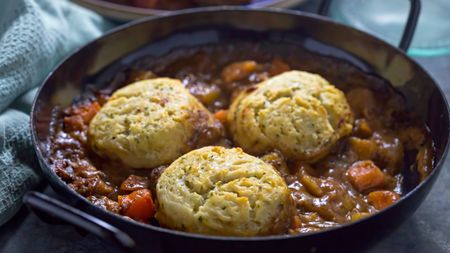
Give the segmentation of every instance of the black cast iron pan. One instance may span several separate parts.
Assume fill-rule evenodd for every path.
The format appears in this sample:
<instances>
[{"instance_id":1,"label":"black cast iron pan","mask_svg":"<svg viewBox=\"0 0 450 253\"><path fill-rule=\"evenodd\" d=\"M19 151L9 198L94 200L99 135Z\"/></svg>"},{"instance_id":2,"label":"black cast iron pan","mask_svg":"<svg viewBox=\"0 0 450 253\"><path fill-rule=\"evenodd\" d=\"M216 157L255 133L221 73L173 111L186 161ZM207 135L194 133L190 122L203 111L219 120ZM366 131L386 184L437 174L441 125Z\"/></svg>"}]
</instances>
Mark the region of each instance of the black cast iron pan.
<instances>
[{"instance_id":1,"label":"black cast iron pan","mask_svg":"<svg viewBox=\"0 0 450 253\"><path fill-rule=\"evenodd\" d=\"M424 69L404 53L411 40L420 7L419 0L411 0L412 8L399 49L392 46L381 40L350 27L339 24L321 16L294 11L269 9L264 11L230 7L208 8L192 11L182 11L173 15L146 19L122 26L83 47L64 60L46 79L39 91L32 109L31 125L34 144L44 175L56 192L63 196L65 204L35 192L27 194L24 200L27 205L42 216L56 218L86 230L102 238L114 250L130 252L282 252L290 251L301 252L315 252L361 250L379 240L394 229L415 211L425 198L439 174L448 151L449 129L449 109L444 95L436 83ZM49 126L54 106L67 106L84 91L93 76L102 76L105 80L122 67L144 54L161 55L174 48L188 45L193 46L226 41L242 35L265 33L264 40L289 40L309 50L347 60L354 64L387 80L406 98L407 103L429 127L436 147L434 169L427 179L415 187L411 187L399 202L374 215L356 222L320 232L306 234L243 238L210 236L191 234L139 223L123 217L115 215L93 205L66 185L51 169L48 163ZM321 14L326 12L329 1L323 1Z\"/></svg>"}]
</instances>

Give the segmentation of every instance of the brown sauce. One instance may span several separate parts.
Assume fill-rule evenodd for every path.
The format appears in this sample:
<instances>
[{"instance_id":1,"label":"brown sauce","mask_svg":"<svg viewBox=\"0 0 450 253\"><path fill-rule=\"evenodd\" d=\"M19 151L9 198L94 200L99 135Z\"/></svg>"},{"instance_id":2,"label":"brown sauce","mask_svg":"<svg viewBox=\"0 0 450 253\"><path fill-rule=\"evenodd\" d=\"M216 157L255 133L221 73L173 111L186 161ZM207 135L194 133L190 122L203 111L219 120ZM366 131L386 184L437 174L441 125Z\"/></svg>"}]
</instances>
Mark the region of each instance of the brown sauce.
<instances>
[{"instance_id":1,"label":"brown sauce","mask_svg":"<svg viewBox=\"0 0 450 253\"><path fill-rule=\"evenodd\" d=\"M158 177L166 166L136 171L116 162L100 158L92 152L87 144L86 134L90 120L105 102L112 91L131 82L156 76L179 78L189 91L201 101L226 126L225 114L230 102L237 93L270 77L291 69L307 71L320 74L345 93L356 119L352 133L338 142L327 156L313 164L284 159L281 153L275 150L264 155L262 159L274 166L284 178L291 191L297 210L289 233L302 233L320 230L356 220L374 213L392 204L403 194L402 183L404 170L410 170L419 177L416 183L426 178L433 165L433 145L425 125L418 123L413 114L405 110L404 99L383 80L367 73L344 61L311 53L293 45L271 45L246 43L179 49L159 58L143 58L125 71L117 74L107 89L98 92L96 96L77 103L63 110L55 120L55 134L52 138L50 161L55 172L72 188L95 204L118 214L126 215L125 208L118 199L118 195L125 196L140 189L153 191ZM216 144L224 146L233 146L232 138L227 137ZM154 219L140 220L151 223ZM273 49L283 47L282 51Z\"/></svg>"}]
</instances>

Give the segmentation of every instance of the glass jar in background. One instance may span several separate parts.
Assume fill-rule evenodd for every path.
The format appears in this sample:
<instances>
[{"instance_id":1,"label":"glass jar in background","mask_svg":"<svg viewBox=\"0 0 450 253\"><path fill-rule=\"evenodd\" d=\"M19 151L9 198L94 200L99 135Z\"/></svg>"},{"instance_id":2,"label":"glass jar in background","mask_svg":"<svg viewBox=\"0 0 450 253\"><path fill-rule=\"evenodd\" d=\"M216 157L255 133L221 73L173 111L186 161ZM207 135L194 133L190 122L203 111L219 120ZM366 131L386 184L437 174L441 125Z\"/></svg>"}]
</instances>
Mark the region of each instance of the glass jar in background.
<instances>
[{"instance_id":1,"label":"glass jar in background","mask_svg":"<svg viewBox=\"0 0 450 253\"><path fill-rule=\"evenodd\" d=\"M386 1L378 0L337 0L332 2L330 10L330 16L337 21L342 22L375 35L385 40L394 45L398 45L406 22L410 5L409 0L390 0ZM450 0L421 0L422 6L415 34L411 45L408 51L408 55L421 57L431 56L450 55Z\"/></svg>"}]
</instances>

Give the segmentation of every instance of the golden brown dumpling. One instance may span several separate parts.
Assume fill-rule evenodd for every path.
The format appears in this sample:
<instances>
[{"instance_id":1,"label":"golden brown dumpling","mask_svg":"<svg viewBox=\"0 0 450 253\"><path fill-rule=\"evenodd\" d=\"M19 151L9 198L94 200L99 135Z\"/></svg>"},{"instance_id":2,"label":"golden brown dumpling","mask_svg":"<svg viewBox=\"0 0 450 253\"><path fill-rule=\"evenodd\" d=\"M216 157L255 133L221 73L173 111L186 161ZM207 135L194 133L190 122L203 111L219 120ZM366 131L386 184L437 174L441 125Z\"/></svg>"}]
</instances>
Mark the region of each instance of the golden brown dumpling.
<instances>
[{"instance_id":1,"label":"golden brown dumpling","mask_svg":"<svg viewBox=\"0 0 450 253\"><path fill-rule=\"evenodd\" d=\"M189 232L214 235L237 236L251 236L283 233L287 231L293 212L293 203L286 183L273 167L260 159L244 153L240 148L228 148L215 146L198 149L190 152L177 159L163 172L158 181L156 189L158 204L156 218L162 226Z\"/></svg>"},{"instance_id":2,"label":"golden brown dumpling","mask_svg":"<svg viewBox=\"0 0 450 253\"><path fill-rule=\"evenodd\" d=\"M278 149L288 158L312 161L326 155L329 149L337 140L351 132L353 121L352 113L344 94L319 75L301 71L289 71L271 78L257 85L255 90L242 92L233 102L230 108L229 117L230 131L236 144L251 154L259 155L273 149Z\"/></svg>"},{"instance_id":3,"label":"golden brown dumpling","mask_svg":"<svg viewBox=\"0 0 450 253\"><path fill-rule=\"evenodd\" d=\"M179 80L166 78L157 78L136 82L116 91L90 123L88 134L89 142L93 150L100 155L114 160L118 160L132 168L152 168L163 164L167 164L201 144L208 144L223 134L223 127L198 100L185 89Z\"/></svg>"}]
</instances>

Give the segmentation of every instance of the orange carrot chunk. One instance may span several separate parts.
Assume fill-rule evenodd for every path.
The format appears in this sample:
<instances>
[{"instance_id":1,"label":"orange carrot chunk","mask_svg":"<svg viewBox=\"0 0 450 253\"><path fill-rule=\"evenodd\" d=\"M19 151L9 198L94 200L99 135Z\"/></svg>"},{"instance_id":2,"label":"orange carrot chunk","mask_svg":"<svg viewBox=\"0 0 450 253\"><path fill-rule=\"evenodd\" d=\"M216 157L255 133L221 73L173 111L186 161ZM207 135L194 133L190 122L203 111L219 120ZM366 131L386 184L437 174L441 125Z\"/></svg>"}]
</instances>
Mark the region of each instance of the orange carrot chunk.
<instances>
[{"instance_id":1,"label":"orange carrot chunk","mask_svg":"<svg viewBox=\"0 0 450 253\"><path fill-rule=\"evenodd\" d=\"M254 61L244 61L240 62L236 62L229 65L224 68L221 74L222 77L226 83L229 83L240 80L244 78L257 71L257 69L261 67Z\"/></svg>"},{"instance_id":2,"label":"orange carrot chunk","mask_svg":"<svg viewBox=\"0 0 450 253\"><path fill-rule=\"evenodd\" d=\"M155 211L154 204L152 199L151 192L147 189L140 189L142 190L137 190L128 195L122 195L118 197L119 204L122 208L122 213L127 216L135 220L139 221L146 222L155 215Z\"/></svg>"},{"instance_id":3,"label":"orange carrot chunk","mask_svg":"<svg viewBox=\"0 0 450 253\"><path fill-rule=\"evenodd\" d=\"M374 191L368 194L368 199L369 203L377 209L380 210L385 208L391 205L397 201L400 197L400 195L392 191Z\"/></svg>"},{"instance_id":4,"label":"orange carrot chunk","mask_svg":"<svg viewBox=\"0 0 450 253\"><path fill-rule=\"evenodd\" d=\"M214 115L221 123L225 124L228 120L228 110L218 110Z\"/></svg>"},{"instance_id":5,"label":"orange carrot chunk","mask_svg":"<svg viewBox=\"0 0 450 253\"><path fill-rule=\"evenodd\" d=\"M385 180L385 176L383 172L370 160L363 160L365 161L360 161L353 163L347 171L346 175L351 184L360 192L373 188L379 187L384 185Z\"/></svg>"},{"instance_id":6,"label":"orange carrot chunk","mask_svg":"<svg viewBox=\"0 0 450 253\"><path fill-rule=\"evenodd\" d=\"M73 131L82 131L85 126L83 119L80 115L72 115L74 116L70 116L64 117L64 122L65 130L70 132Z\"/></svg>"},{"instance_id":7,"label":"orange carrot chunk","mask_svg":"<svg viewBox=\"0 0 450 253\"><path fill-rule=\"evenodd\" d=\"M85 106L80 107L81 112L80 114L83 119L83 121L85 124L89 124L92 119L97 113L100 109L100 106L98 102L94 102L90 104Z\"/></svg>"},{"instance_id":8,"label":"orange carrot chunk","mask_svg":"<svg viewBox=\"0 0 450 253\"><path fill-rule=\"evenodd\" d=\"M349 147L351 152L352 152L356 155L358 160L363 160L372 159L376 156L377 150L377 145L375 141L370 139L363 139L356 137L350 137L348 140Z\"/></svg>"}]
</instances>

